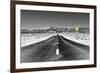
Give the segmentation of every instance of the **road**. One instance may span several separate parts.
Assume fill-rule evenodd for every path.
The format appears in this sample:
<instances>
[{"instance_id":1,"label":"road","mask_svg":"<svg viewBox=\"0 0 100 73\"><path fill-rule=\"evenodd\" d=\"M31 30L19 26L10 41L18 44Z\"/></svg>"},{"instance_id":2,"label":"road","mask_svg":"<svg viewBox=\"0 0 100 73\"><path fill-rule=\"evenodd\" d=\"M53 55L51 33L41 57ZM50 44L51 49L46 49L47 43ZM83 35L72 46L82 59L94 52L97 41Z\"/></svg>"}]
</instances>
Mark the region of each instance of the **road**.
<instances>
[{"instance_id":1,"label":"road","mask_svg":"<svg viewBox=\"0 0 100 73\"><path fill-rule=\"evenodd\" d=\"M21 62L25 63L28 62L40 62L55 61L60 61L75 60L84 60L89 59L89 46L84 45L71 41L66 38L62 37L64 36L58 35L57 36L53 36L43 41L33 44L26 46L21 48ZM59 49L59 54L56 54L56 49Z\"/></svg>"}]
</instances>

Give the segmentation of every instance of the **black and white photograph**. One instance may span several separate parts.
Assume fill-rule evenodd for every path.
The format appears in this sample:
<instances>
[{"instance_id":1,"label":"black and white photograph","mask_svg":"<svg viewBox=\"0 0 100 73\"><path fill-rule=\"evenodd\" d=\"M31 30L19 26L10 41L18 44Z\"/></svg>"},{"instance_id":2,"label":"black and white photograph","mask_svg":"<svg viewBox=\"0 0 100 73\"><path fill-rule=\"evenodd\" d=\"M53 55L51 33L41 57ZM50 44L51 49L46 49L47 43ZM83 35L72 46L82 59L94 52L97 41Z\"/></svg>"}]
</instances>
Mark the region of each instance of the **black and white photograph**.
<instances>
[{"instance_id":1,"label":"black and white photograph","mask_svg":"<svg viewBox=\"0 0 100 73\"><path fill-rule=\"evenodd\" d=\"M19 72L36 71L49 70L66 69L81 68L96 67L96 6L90 5L85 5L69 4L51 3L35 2L13 1L12 0L11 9L11 72Z\"/></svg>"},{"instance_id":2,"label":"black and white photograph","mask_svg":"<svg viewBox=\"0 0 100 73\"><path fill-rule=\"evenodd\" d=\"M89 33L89 13L85 13L67 12L60 12L48 11L44 11L26 10L21 10L21 45L21 49L20 47L21 53L21 61L22 63L29 62L37 62L58 61L62 61L79 60L88 60L89 58L89 41L90 37Z\"/></svg>"}]
</instances>

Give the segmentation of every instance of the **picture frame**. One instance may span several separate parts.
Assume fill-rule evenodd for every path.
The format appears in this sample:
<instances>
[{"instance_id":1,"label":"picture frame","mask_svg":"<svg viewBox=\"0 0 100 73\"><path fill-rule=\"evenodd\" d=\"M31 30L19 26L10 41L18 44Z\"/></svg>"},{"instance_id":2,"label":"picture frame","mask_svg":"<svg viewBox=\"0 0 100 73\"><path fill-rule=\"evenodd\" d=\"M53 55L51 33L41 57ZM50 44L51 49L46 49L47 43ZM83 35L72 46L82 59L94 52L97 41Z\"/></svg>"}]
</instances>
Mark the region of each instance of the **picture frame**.
<instances>
[{"instance_id":1,"label":"picture frame","mask_svg":"<svg viewBox=\"0 0 100 73\"><path fill-rule=\"evenodd\" d=\"M11 0L11 38L10 36L11 42L11 59L10 63L11 63L10 69L11 73L18 72L38 71L51 70L67 69L86 68L96 67L96 6L94 5L90 5L72 4L52 3L43 2L23 1L15 1ZM44 44L52 40L52 42L45 45ZM34 49L35 50L30 50L30 49ZM56 42L56 46L55 44ZM67 47L67 51L66 49Z\"/></svg>"}]
</instances>

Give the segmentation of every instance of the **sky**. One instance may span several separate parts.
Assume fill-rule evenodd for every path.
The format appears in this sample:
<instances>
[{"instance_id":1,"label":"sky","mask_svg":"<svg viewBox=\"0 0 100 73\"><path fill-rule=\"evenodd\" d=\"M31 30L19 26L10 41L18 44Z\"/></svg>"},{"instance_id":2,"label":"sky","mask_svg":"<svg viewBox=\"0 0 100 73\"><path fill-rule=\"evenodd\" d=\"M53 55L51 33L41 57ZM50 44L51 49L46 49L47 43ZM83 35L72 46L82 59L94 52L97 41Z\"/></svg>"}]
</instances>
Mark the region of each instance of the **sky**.
<instances>
[{"instance_id":1,"label":"sky","mask_svg":"<svg viewBox=\"0 0 100 73\"><path fill-rule=\"evenodd\" d=\"M21 10L21 29L27 29L31 30L38 29L47 29L53 26L53 27L58 28L64 28L62 27L67 28L72 28L78 25L80 27L85 27L89 28L89 13L82 13L68 12L61 12L47 11L42 11L28 10Z\"/></svg>"}]
</instances>

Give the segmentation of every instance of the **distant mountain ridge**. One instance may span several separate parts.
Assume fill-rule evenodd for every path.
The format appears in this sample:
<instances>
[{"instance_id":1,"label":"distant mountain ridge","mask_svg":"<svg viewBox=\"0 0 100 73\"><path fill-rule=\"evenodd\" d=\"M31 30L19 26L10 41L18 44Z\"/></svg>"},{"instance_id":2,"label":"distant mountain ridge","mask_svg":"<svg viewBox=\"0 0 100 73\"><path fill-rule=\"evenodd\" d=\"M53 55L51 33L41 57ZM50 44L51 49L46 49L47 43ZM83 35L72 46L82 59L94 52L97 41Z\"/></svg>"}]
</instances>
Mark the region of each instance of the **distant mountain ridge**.
<instances>
[{"instance_id":1,"label":"distant mountain ridge","mask_svg":"<svg viewBox=\"0 0 100 73\"><path fill-rule=\"evenodd\" d=\"M66 32L75 32L75 28L69 28L71 29L65 28L59 28L51 27L47 29L37 29L33 30L23 29L22 28L21 33L50 33L59 32L57 33ZM79 27L79 32L82 33L89 33L89 28L81 27Z\"/></svg>"}]
</instances>

